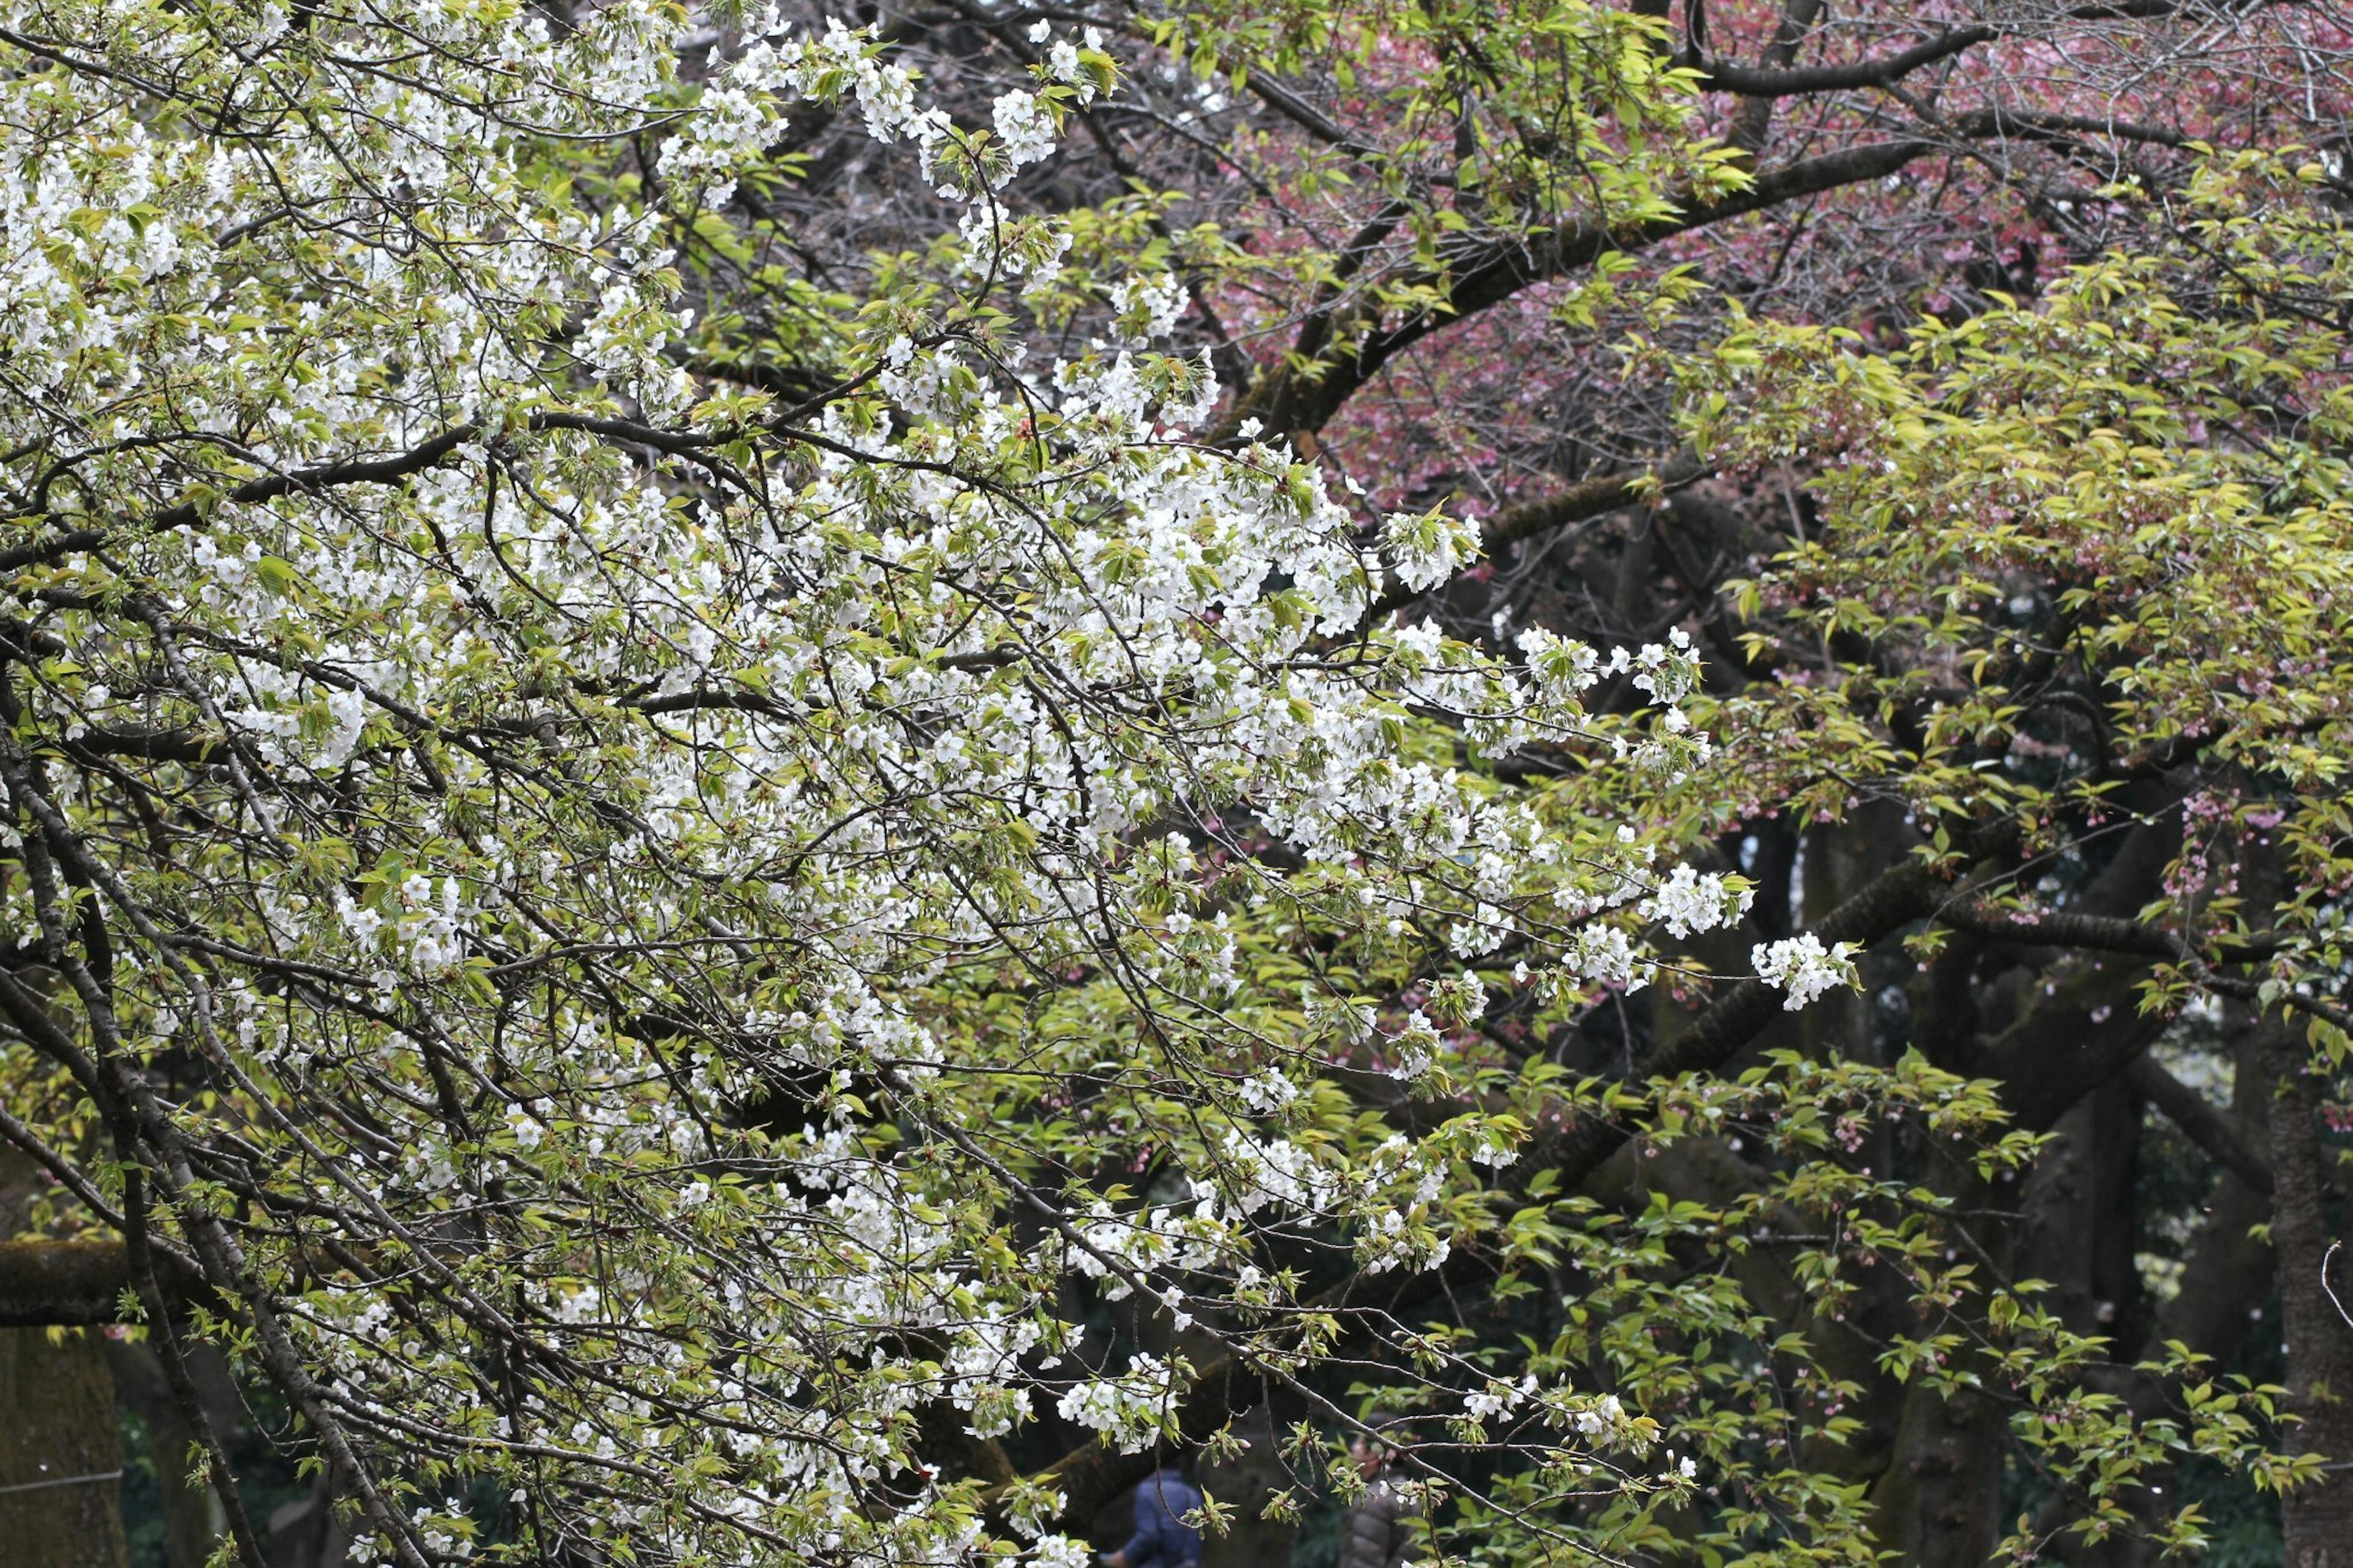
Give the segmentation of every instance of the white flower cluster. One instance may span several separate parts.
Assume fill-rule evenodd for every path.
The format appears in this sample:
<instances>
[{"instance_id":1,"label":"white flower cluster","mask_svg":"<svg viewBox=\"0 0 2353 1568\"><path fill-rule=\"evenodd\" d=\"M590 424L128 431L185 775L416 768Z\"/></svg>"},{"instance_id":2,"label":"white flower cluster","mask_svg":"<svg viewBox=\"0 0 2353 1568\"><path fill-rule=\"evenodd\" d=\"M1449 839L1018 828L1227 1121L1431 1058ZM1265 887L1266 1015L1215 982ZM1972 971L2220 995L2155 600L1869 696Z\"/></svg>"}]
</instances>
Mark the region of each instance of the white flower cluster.
<instances>
[{"instance_id":1,"label":"white flower cluster","mask_svg":"<svg viewBox=\"0 0 2353 1568\"><path fill-rule=\"evenodd\" d=\"M1092 104L1099 89L1096 76L1087 68L1090 56L1108 66L1108 59L1101 54L1103 39L1100 29L1090 26L1083 29L1079 41L1054 36L1051 20L1041 18L1033 24L1027 34L1029 43L1048 45L1046 60L1040 68L1047 79L1072 89L1081 105Z\"/></svg>"},{"instance_id":2,"label":"white flower cluster","mask_svg":"<svg viewBox=\"0 0 2353 1568\"><path fill-rule=\"evenodd\" d=\"M1477 520L1435 511L1419 514L1391 513L1384 521L1384 538L1398 576L1414 593L1426 593L1451 577L1455 572L1479 556L1481 533Z\"/></svg>"},{"instance_id":3,"label":"white flower cluster","mask_svg":"<svg viewBox=\"0 0 2353 1568\"><path fill-rule=\"evenodd\" d=\"M1655 972L1655 964L1640 955L1631 937L1619 926L1596 924L1580 927L1561 956L1560 968L1565 977L1603 986L1620 987L1630 994L1645 987Z\"/></svg>"},{"instance_id":4,"label":"white flower cluster","mask_svg":"<svg viewBox=\"0 0 2353 1568\"><path fill-rule=\"evenodd\" d=\"M1753 900L1753 892L1746 888L1736 891L1728 889L1723 877L1714 873L1700 873L1687 866L1679 867L1638 906L1643 920L1660 922L1673 938L1682 939L1735 922L1746 913Z\"/></svg>"},{"instance_id":5,"label":"white flower cluster","mask_svg":"<svg viewBox=\"0 0 2353 1568\"><path fill-rule=\"evenodd\" d=\"M997 136L1015 169L1045 159L1056 150L1059 131L1043 100L1027 90L1014 89L997 97L991 110Z\"/></svg>"},{"instance_id":6,"label":"white flower cluster","mask_svg":"<svg viewBox=\"0 0 2353 1568\"><path fill-rule=\"evenodd\" d=\"M1832 988L1855 984L1851 944L1841 942L1826 950L1814 933L1806 932L1795 937L1753 947L1750 960L1759 981L1788 992L1784 1010L1799 1011Z\"/></svg>"},{"instance_id":7,"label":"white flower cluster","mask_svg":"<svg viewBox=\"0 0 2353 1568\"><path fill-rule=\"evenodd\" d=\"M1137 1354L1126 1371L1115 1378L1082 1382L1071 1387L1056 1405L1061 1418L1098 1434L1123 1453L1135 1453L1167 1434L1181 1392L1182 1363L1166 1362L1148 1354Z\"/></svg>"},{"instance_id":8,"label":"white flower cluster","mask_svg":"<svg viewBox=\"0 0 2353 1568\"><path fill-rule=\"evenodd\" d=\"M1631 1434L1632 1423L1619 1396L1613 1394L1579 1403L1571 1416L1574 1428L1579 1435L1598 1445L1607 1446L1627 1441Z\"/></svg>"},{"instance_id":9,"label":"white flower cluster","mask_svg":"<svg viewBox=\"0 0 2353 1568\"><path fill-rule=\"evenodd\" d=\"M1132 344L1166 339L1173 331L1188 299L1182 285L1173 275L1137 275L1113 285L1108 296L1123 333Z\"/></svg>"},{"instance_id":10,"label":"white flower cluster","mask_svg":"<svg viewBox=\"0 0 2353 1568\"><path fill-rule=\"evenodd\" d=\"M1095 1552L1088 1543L1059 1533L1041 1535L1032 1549L1030 1561L1039 1568L1092 1568Z\"/></svg>"},{"instance_id":11,"label":"white flower cluster","mask_svg":"<svg viewBox=\"0 0 2353 1568\"><path fill-rule=\"evenodd\" d=\"M1472 1420L1483 1421L1512 1413L1536 1392L1537 1383L1534 1375L1525 1375L1516 1383L1497 1379L1490 1380L1485 1385L1466 1394L1463 1401L1465 1413Z\"/></svg>"},{"instance_id":12,"label":"white flower cluster","mask_svg":"<svg viewBox=\"0 0 2353 1568\"><path fill-rule=\"evenodd\" d=\"M1689 635L1679 626L1669 629L1667 645L1647 644L1630 659L1632 683L1651 696L1654 701L1672 708L1697 684L1698 667Z\"/></svg>"},{"instance_id":13,"label":"white flower cluster","mask_svg":"<svg viewBox=\"0 0 2353 1568\"><path fill-rule=\"evenodd\" d=\"M1252 1112L1268 1115L1279 1114L1296 1101L1301 1094L1298 1085L1278 1068L1270 1068L1261 1072L1243 1079L1237 1086L1242 1103Z\"/></svg>"}]
</instances>

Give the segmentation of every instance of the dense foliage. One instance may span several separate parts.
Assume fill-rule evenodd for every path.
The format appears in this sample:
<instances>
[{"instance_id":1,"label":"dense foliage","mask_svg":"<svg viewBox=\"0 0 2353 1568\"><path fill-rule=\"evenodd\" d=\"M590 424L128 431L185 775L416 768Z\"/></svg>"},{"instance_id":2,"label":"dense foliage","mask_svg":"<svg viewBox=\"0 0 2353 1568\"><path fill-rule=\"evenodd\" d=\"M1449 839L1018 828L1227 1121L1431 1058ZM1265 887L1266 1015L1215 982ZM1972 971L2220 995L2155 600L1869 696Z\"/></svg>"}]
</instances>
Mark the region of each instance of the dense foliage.
<instances>
[{"instance_id":1,"label":"dense foliage","mask_svg":"<svg viewBox=\"0 0 2353 1568\"><path fill-rule=\"evenodd\" d=\"M0 1135L43 1179L13 1256L100 1282L78 1297L13 1288L9 1322L138 1321L227 1515L220 1550L259 1568L231 1441L191 1369L224 1352L347 1511L359 1563L1082 1563L1096 1512L1169 1449L1208 1465L1211 1532L1287 1552L1290 1526L1364 1484L1337 1454L1386 1414L1433 1554L1470 1561L2114 1561L2214 1545L2216 1515L2279 1506L2302 1562L2353 1520L2352 1339L2326 1311L2346 894L2346 613L2353 575L2345 258L2332 25L2300 7L1976 8L1951 18L1579 4L892 11L850 21L656 4L90 2L2 6L0 785ZM2148 1105L2178 1129L2195 1183L2144 1177ZM2241 1353L2277 1289L2287 1363Z\"/></svg>"}]
</instances>

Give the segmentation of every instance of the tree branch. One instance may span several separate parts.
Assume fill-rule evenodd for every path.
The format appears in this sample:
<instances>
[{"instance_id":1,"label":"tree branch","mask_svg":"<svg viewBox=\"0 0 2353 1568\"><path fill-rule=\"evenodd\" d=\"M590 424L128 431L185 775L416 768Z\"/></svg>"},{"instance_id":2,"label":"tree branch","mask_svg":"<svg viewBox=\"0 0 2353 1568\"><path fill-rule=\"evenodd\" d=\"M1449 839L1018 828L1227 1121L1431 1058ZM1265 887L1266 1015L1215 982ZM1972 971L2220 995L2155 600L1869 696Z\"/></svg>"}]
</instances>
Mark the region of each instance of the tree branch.
<instances>
[{"instance_id":1,"label":"tree branch","mask_svg":"<svg viewBox=\"0 0 2353 1568\"><path fill-rule=\"evenodd\" d=\"M2156 1107L2188 1138L2219 1164L2266 1195L2274 1191L2274 1174L2268 1163L2243 1136L2230 1117L2145 1052L2129 1062L2123 1072L2126 1082L2135 1091Z\"/></svg>"},{"instance_id":2,"label":"tree branch","mask_svg":"<svg viewBox=\"0 0 2353 1568\"><path fill-rule=\"evenodd\" d=\"M1484 523L1481 529L1482 554L1493 561L1508 546L1554 530L1612 512L1641 500L1644 482L1654 479L1663 489L1672 490L1695 482L1709 471L1688 448L1659 467L1619 470L1586 479L1547 496L1504 509ZM1377 598L1366 615L1372 622L1425 596L1398 583Z\"/></svg>"},{"instance_id":3,"label":"tree branch","mask_svg":"<svg viewBox=\"0 0 2353 1568\"><path fill-rule=\"evenodd\" d=\"M1917 70L2000 37L1997 28L1979 26L1948 30L1907 49L1880 59L1784 69L1755 68L1723 60L1704 66L1703 88L1746 98L1771 99L1889 86Z\"/></svg>"},{"instance_id":4,"label":"tree branch","mask_svg":"<svg viewBox=\"0 0 2353 1568\"><path fill-rule=\"evenodd\" d=\"M121 1310L121 1299L132 1286L128 1249L118 1237L93 1237L68 1240L40 1238L0 1242L0 1327L86 1326L132 1321ZM167 1295L184 1300L197 1300L209 1293L204 1280L174 1253L158 1247L151 1255Z\"/></svg>"},{"instance_id":5,"label":"tree branch","mask_svg":"<svg viewBox=\"0 0 2353 1568\"><path fill-rule=\"evenodd\" d=\"M1734 986L1682 1032L1644 1058L1632 1076L1638 1079L1658 1079L1721 1068L1762 1032L1784 1010L1781 992L1752 978ZM1907 856L1818 922L1813 930L1827 946L1845 942L1865 947L1930 914L1945 884L1926 861ZM1631 1131L1620 1122L1587 1119L1574 1125L1531 1165L1547 1162L1559 1172L1563 1189L1575 1187L1630 1139Z\"/></svg>"},{"instance_id":6,"label":"tree branch","mask_svg":"<svg viewBox=\"0 0 2353 1568\"><path fill-rule=\"evenodd\" d=\"M1345 357L1330 356L1303 373L1285 367L1270 373L1230 411L1227 432L1253 417L1272 432L1293 435L1316 431L1393 357L1438 329L1509 298L1527 286L1590 264L1608 253L1637 251L1679 235L1827 191L1886 176L1941 145L1926 138L1905 138L1832 153L1769 172L1726 197L1632 229L1616 230L1592 218L1575 218L1532 238L1496 242L1456 260L1451 287L1443 287L1444 308L1426 310L1387 330L1369 332Z\"/></svg>"},{"instance_id":7,"label":"tree branch","mask_svg":"<svg viewBox=\"0 0 2353 1568\"><path fill-rule=\"evenodd\" d=\"M1990 940L2029 946L2056 946L2133 955L2176 963L2194 963L2204 949L2184 936L2150 924L2122 918L2067 910L2042 911L2025 919L1972 901L1961 901L1938 909L1937 922ZM2252 962L2279 951L2285 943L2274 935L2210 938L2211 953L2221 962Z\"/></svg>"}]
</instances>

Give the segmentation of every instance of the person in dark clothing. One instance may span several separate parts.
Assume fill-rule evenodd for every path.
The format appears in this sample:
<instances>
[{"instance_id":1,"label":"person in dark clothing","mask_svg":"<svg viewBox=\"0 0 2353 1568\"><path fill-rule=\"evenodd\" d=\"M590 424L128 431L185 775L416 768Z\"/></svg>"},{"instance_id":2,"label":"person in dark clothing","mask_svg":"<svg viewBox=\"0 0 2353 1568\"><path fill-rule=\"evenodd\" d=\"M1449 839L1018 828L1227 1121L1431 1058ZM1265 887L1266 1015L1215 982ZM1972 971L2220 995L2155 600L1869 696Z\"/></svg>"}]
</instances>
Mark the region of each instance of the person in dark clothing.
<instances>
[{"instance_id":1,"label":"person in dark clothing","mask_svg":"<svg viewBox=\"0 0 2353 1568\"><path fill-rule=\"evenodd\" d=\"M1343 1522L1335 1568L1405 1568L1416 1536L1416 1513L1388 1474L1396 1443L1403 1441L1400 1429L1387 1423L1377 1424L1377 1436L1357 1436L1349 1450L1367 1484Z\"/></svg>"},{"instance_id":2,"label":"person in dark clothing","mask_svg":"<svg viewBox=\"0 0 2353 1568\"><path fill-rule=\"evenodd\" d=\"M1134 1535L1119 1551L1097 1556L1103 1568L1198 1568L1203 1552L1200 1531L1186 1522L1186 1516L1203 1507L1203 1493L1176 1467L1170 1464L1138 1484L1134 1495Z\"/></svg>"}]
</instances>

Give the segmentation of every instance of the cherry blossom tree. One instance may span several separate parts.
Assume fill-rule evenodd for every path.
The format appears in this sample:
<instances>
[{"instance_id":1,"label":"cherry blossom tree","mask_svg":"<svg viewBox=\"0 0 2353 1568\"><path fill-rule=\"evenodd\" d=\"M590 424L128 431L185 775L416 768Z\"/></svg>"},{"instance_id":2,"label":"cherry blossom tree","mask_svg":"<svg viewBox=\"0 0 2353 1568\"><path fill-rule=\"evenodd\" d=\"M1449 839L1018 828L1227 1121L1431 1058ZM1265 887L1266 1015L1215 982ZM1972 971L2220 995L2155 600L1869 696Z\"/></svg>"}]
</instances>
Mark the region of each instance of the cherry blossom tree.
<instances>
[{"instance_id":1,"label":"cherry blossom tree","mask_svg":"<svg viewBox=\"0 0 2353 1568\"><path fill-rule=\"evenodd\" d=\"M31 6L9 17L8 601L5 636L7 1141L55 1184L45 1218L84 1241L31 1246L94 1318L136 1304L229 1516L226 1551L258 1566L262 1547L188 1367L209 1342L274 1387L356 1521L359 1562L1074 1559L1056 1487L977 1458L1046 1405L1124 1455L1171 1434L1200 1349L1119 1356L1084 1332L1083 1302L1147 1300L1263 1376L1294 1382L1331 1337L1300 1285L1303 1258L1409 1275L1446 1258L1465 1172L1511 1162L1529 1126L1479 1110L1407 1133L1334 1121L1324 1060L1368 1042L1398 1079L1440 1080L1440 1034L1483 1009L1472 962L1511 948L1522 984L1566 989L1642 965L1638 907L1704 929L1739 907L1733 879L1671 879L1636 803L1707 755L1678 705L1696 670L1679 641L1610 656L1533 632L1511 659L1368 616L1388 567L1282 446L1203 444L1214 372L1166 351L1173 286L1151 267L1092 279L1106 335L1049 361L1018 330L1026 289L1061 284L1068 226L998 199L1118 70L1091 38L1036 28L1043 63L962 123L862 31L746 18L722 71L681 80L688 19L670 6L302 10L172 5ZM679 241L741 252L712 217L806 111L854 115L955 219L850 297L785 289L828 366L807 396L702 377ZM1650 1423L1554 1385L1532 1455L1651 1496ZM1593 789L1538 804L1488 786L1418 738L1437 723L1501 759L1539 742L1594 754ZM1434 586L1471 549L1460 524L1400 518L1382 548L1407 584ZM1652 694L1644 720L1588 716L1580 694L1614 669ZM1377 975L1437 973L1427 1011L1384 1018ZM1329 931L1364 949L1309 957L1292 934Z\"/></svg>"}]
</instances>

